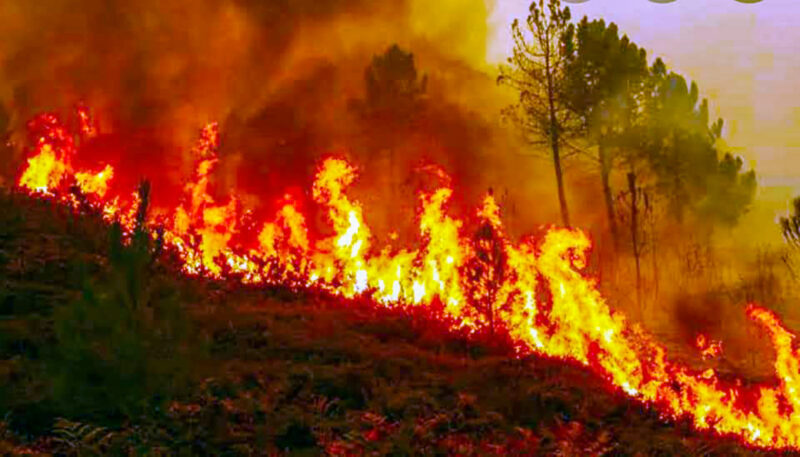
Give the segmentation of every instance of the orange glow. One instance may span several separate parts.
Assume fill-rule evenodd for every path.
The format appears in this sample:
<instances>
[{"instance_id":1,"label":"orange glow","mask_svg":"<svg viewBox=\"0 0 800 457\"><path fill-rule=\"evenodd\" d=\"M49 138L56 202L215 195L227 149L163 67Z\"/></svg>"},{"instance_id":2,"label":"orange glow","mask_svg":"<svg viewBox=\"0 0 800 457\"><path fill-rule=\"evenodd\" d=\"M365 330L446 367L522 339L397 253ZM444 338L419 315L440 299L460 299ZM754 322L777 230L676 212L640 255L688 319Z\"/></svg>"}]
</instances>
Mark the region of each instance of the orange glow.
<instances>
[{"instance_id":1,"label":"orange glow","mask_svg":"<svg viewBox=\"0 0 800 457\"><path fill-rule=\"evenodd\" d=\"M669 359L664 347L607 305L592 277L584 273L590 255L591 239L581 230L552 227L543 235L514 242L504 234L497 202L488 194L475 214L479 231L469 230L467 221L448 216L448 203L454 193L449 179L441 174L438 188L419 195L417 244L400 249L376 246L360 203L347 196L347 189L357 178L357 168L342 158L328 158L319 163L311 193L315 202L325 210L333 235L313 240L307 229L306 219L296 203L285 197L274 218L257 223L254 246L240 246L233 241L246 227L237 197L218 203L209 192L209 178L216 164L219 134L215 123L203 129L193 153L197 163L192 181L186 186L182 205L166 213L174 215L164 226L164 242L179 255L185 273L265 285L274 284L325 291L339 297L370 299L376 306L428 309L456 328L474 331L490 325L507 330L521 355L534 353L581 363L627 396L654 407L665 418L688 418L697 429L738 437L743 443L766 448L800 448L800 355L793 345L794 337L774 313L756 305L747 306L747 315L770 336L775 353L775 383L750 385L722 381L713 370L698 371ZM66 195L64 183L75 180L84 192L103 197L105 193L89 183L111 179L110 167L97 175L71 169L62 145L63 135L43 136L19 181L20 190L30 193L46 191L56 196ZM132 230L139 201L102 198L96 204L108 220L119 220L125 229ZM722 346L702 335L697 347L705 357L718 356ZM73 199L63 198L64 204L75 204Z\"/></svg>"},{"instance_id":2,"label":"orange glow","mask_svg":"<svg viewBox=\"0 0 800 457\"><path fill-rule=\"evenodd\" d=\"M108 190L109 181L113 178L113 168L109 165L108 165L100 172L95 174L79 172L75 173L75 178L78 185L84 194L93 194L103 198Z\"/></svg>"}]
</instances>

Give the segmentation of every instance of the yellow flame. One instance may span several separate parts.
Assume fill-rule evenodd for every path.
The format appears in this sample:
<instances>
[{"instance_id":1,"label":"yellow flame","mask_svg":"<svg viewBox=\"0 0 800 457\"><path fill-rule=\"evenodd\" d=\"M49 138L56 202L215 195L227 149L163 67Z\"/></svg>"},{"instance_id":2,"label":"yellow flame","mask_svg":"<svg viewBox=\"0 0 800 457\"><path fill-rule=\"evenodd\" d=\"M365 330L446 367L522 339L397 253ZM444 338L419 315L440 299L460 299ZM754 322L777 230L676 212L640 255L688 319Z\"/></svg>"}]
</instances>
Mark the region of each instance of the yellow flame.
<instances>
[{"instance_id":1,"label":"yellow flame","mask_svg":"<svg viewBox=\"0 0 800 457\"><path fill-rule=\"evenodd\" d=\"M512 242L504 234L497 202L488 194L476 212L480 227L476 235L466 234L463 221L447 215L447 204L453 193L447 178L439 188L419 196L419 244L402 250L376 249L360 203L349 198L345 191L356 179L356 168L343 159L331 158L320 163L311 192L315 201L326 209L333 236L311 241L302 212L292 202L282 205L273 220L263 222L257 237L259 245L248 250L233 244L234 237L243 229L237 198L218 204L208 192L209 179L217 160L218 135L215 123L204 128L194 152L198 162L193 181L185 187L186 196L165 228L164 241L181 257L186 274L238 279L249 284L279 284L323 290L336 296L369 298L377 305L393 307L426 307L439 310L452 326L474 330L492 324L507 331L521 354L537 353L582 363L628 396L653 406L665 417L688 417L696 428L734 436L747 443L766 448L800 448L800 355L793 347L794 337L774 313L755 305L748 306L746 314L768 334L777 355L773 369L778 385L761 384L748 386L721 381L713 370L697 371L668 359L665 348L608 306L598 290L595 280L584 274L592 242L581 230L552 227L541 237ZM55 147L44 138L19 179L20 188L31 193L48 192L55 194L69 176L100 198L106 194L94 183L112 178L110 167L95 175L73 170L55 152ZM103 200L101 209L107 220L119 220L129 231L133 226L139 202L135 195L126 203L116 198ZM703 352L710 346L706 340L699 348ZM63 198L64 204L75 204L73 199Z\"/></svg>"}]
</instances>

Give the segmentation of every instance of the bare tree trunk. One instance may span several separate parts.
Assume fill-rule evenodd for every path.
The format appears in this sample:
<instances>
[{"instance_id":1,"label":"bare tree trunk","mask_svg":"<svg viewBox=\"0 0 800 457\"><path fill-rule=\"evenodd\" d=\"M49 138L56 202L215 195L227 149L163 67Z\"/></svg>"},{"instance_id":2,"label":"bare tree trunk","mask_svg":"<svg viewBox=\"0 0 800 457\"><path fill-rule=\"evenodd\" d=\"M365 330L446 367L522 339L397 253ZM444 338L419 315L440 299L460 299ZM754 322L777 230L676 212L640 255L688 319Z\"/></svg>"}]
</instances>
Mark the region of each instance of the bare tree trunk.
<instances>
[{"instance_id":1,"label":"bare tree trunk","mask_svg":"<svg viewBox=\"0 0 800 457\"><path fill-rule=\"evenodd\" d=\"M638 209L637 192L634 172L629 172L627 176L629 189L631 196L631 235L634 258L635 258L636 276L637 305L639 309L640 316L643 317L643 313L641 295L641 276L640 259L638 233Z\"/></svg>"},{"instance_id":2,"label":"bare tree trunk","mask_svg":"<svg viewBox=\"0 0 800 457\"><path fill-rule=\"evenodd\" d=\"M550 47L548 41L545 48L545 69L547 77L547 86L550 121L550 141L553 157L561 215L563 224L568 227L570 226L570 221L563 180L563 174L559 147L560 137L559 139L558 123L555 106L555 91L549 51Z\"/></svg>"},{"instance_id":3,"label":"bare tree trunk","mask_svg":"<svg viewBox=\"0 0 800 457\"><path fill-rule=\"evenodd\" d=\"M394 145L390 148L389 157L389 167L390 193L392 202L399 202L397 185L396 166L396 159L395 149ZM389 215L389 224L388 231L391 232L397 225L397 211L388 211Z\"/></svg>"},{"instance_id":4,"label":"bare tree trunk","mask_svg":"<svg viewBox=\"0 0 800 457\"><path fill-rule=\"evenodd\" d=\"M560 162L560 155L558 141L558 133L552 134L555 138L552 144L553 159L555 170L560 208L563 224L568 227L570 226L570 221L563 180L563 174Z\"/></svg>"},{"instance_id":5,"label":"bare tree trunk","mask_svg":"<svg viewBox=\"0 0 800 457\"><path fill-rule=\"evenodd\" d=\"M659 289L660 265L658 261L658 244L656 241L655 221L654 223L651 218L650 237L650 245L653 276L651 289L652 291L652 300L650 301L654 306L658 303ZM658 308L654 308L655 312Z\"/></svg>"},{"instance_id":6,"label":"bare tree trunk","mask_svg":"<svg viewBox=\"0 0 800 457\"><path fill-rule=\"evenodd\" d=\"M604 141L601 139L598 146L598 159L600 163L601 180L602 184L609 226L615 248L618 247L618 231L614 209L612 191L610 184L611 163L605 147Z\"/></svg>"}]
</instances>

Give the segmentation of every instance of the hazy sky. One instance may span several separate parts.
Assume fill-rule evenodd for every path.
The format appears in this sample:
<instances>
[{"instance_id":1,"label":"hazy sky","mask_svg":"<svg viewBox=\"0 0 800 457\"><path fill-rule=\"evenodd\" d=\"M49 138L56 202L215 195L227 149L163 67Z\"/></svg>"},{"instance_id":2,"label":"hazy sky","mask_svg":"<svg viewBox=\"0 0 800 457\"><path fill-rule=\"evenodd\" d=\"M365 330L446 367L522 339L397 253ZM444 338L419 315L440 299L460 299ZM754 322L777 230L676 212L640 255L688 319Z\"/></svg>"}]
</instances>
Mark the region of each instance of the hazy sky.
<instances>
[{"instance_id":1,"label":"hazy sky","mask_svg":"<svg viewBox=\"0 0 800 457\"><path fill-rule=\"evenodd\" d=\"M589 0L582 3L569 5L576 20L585 15L616 23L622 32L648 51L648 59L661 56L670 68L697 82L702 96L709 99L713 114L725 118L727 130L726 138L731 146L744 148L735 152L744 156L759 174L761 185L790 185L800 192L800 0L767 0L754 4L745 4L732 0L679 0L666 4L654 3L648 0ZM525 18L530 0L497 0L491 16L492 34L488 52L490 61L500 61L510 50L509 25L514 17Z\"/></svg>"}]
</instances>

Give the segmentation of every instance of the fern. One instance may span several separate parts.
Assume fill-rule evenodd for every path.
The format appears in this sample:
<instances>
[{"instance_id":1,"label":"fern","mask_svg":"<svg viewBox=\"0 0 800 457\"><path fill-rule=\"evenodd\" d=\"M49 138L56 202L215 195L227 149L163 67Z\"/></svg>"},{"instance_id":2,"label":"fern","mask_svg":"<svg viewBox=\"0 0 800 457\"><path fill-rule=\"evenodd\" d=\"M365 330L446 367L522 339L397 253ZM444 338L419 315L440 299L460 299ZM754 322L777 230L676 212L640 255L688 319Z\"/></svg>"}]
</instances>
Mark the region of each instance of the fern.
<instances>
[{"instance_id":1,"label":"fern","mask_svg":"<svg viewBox=\"0 0 800 457\"><path fill-rule=\"evenodd\" d=\"M69 420L62 418L56 420L53 428L54 442L64 446L77 456L95 456L106 455L108 451L117 437L117 433L104 427Z\"/></svg>"}]
</instances>

